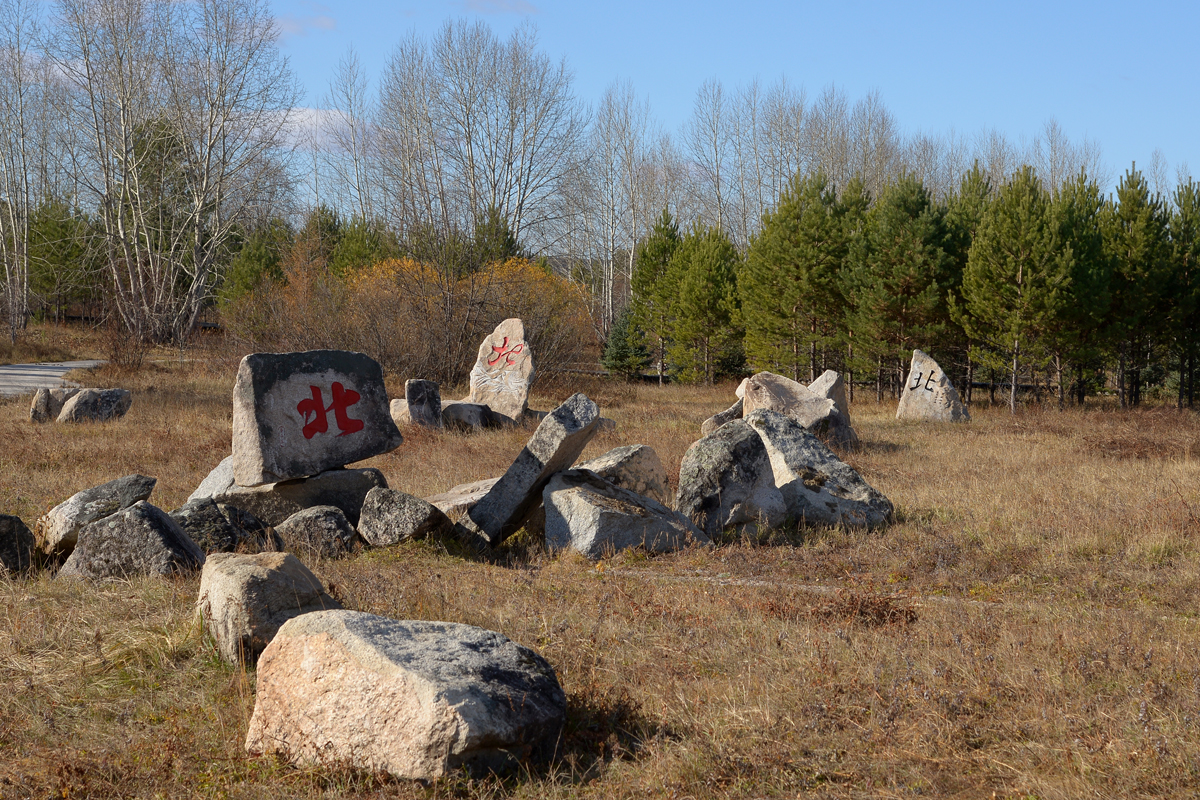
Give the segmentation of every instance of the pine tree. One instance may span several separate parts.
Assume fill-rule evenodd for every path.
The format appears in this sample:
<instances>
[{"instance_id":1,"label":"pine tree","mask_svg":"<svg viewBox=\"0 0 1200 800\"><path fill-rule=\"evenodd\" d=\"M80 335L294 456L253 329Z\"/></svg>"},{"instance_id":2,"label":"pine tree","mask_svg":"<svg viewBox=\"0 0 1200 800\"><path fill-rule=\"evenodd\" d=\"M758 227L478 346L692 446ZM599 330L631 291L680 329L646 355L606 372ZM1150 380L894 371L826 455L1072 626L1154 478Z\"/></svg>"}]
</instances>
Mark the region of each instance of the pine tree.
<instances>
[{"instance_id":1,"label":"pine tree","mask_svg":"<svg viewBox=\"0 0 1200 800\"><path fill-rule=\"evenodd\" d=\"M1181 408L1185 401L1190 408L1195 398L1195 380L1197 349L1200 345L1200 184L1189 178L1177 187L1173 197L1173 208L1169 223L1171 283L1170 294L1172 301L1169 324L1175 344L1179 374L1177 405Z\"/></svg>"},{"instance_id":2,"label":"pine tree","mask_svg":"<svg viewBox=\"0 0 1200 800\"><path fill-rule=\"evenodd\" d=\"M331 271L335 274L344 277L354 270L370 266L395 255L395 249L386 230L378 223L357 218L342 228L337 242L330 255L329 263Z\"/></svg>"},{"instance_id":3,"label":"pine tree","mask_svg":"<svg viewBox=\"0 0 1200 800\"><path fill-rule=\"evenodd\" d=\"M739 280L747 359L758 369L770 368L799 380L805 374L810 382L815 378L818 351L836 348L841 338L843 301L837 277L846 255L846 232L836 195L821 173L805 177L796 173L775 209L764 216L762 228L751 243Z\"/></svg>"},{"instance_id":4,"label":"pine tree","mask_svg":"<svg viewBox=\"0 0 1200 800\"><path fill-rule=\"evenodd\" d=\"M266 280L283 281L282 261L285 251L292 246L292 234L286 223L281 219L273 218L264 225L251 231L226 271L218 296L222 303L229 303L251 292Z\"/></svg>"},{"instance_id":5,"label":"pine tree","mask_svg":"<svg viewBox=\"0 0 1200 800\"><path fill-rule=\"evenodd\" d=\"M947 230L946 251L952 260L949 280L944 287L948 309L962 308L962 280L971 247L983 216L992 200L993 187L987 174L976 160L970 169L962 176L958 192L948 199L945 219ZM971 403L976 364L979 360L978 342L972 341L957 316L952 312L946 338L965 352L967 364L964 378L965 400Z\"/></svg>"},{"instance_id":6,"label":"pine tree","mask_svg":"<svg viewBox=\"0 0 1200 800\"><path fill-rule=\"evenodd\" d=\"M665 369L670 310L678 300L678 287L668 280L669 267L681 240L678 227L665 207L649 235L638 245L635 255L635 267L631 282L633 315L639 329L653 341L653 358L656 363L660 384L662 383Z\"/></svg>"},{"instance_id":7,"label":"pine tree","mask_svg":"<svg viewBox=\"0 0 1200 800\"><path fill-rule=\"evenodd\" d=\"M628 380L641 375L650 362L650 355L645 345L644 336L637 326L631 307L627 307L618 314L609 333L602 359L604 368Z\"/></svg>"},{"instance_id":8,"label":"pine tree","mask_svg":"<svg viewBox=\"0 0 1200 800\"><path fill-rule=\"evenodd\" d=\"M1010 411L1015 413L1021 358L1031 356L1064 303L1071 279L1072 263L1069 250L1064 251L1058 229L1052 218L1049 200L1032 168L1026 166L1011 176L983 216L968 259L962 282L963 312L959 316L970 336L989 342L998 351L1007 351L1011 366Z\"/></svg>"},{"instance_id":9,"label":"pine tree","mask_svg":"<svg viewBox=\"0 0 1200 800\"><path fill-rule=\"evenodd\" d=\"M738 345L736 325L738 315L737 280L740 259L736 249L727 236L717 228L695 229L681 241L664 278L669 286L678 285L678 298L669 317L669 357L679 380L712 383L721 372L720 365Z\"/></svg>"}]
</instances>

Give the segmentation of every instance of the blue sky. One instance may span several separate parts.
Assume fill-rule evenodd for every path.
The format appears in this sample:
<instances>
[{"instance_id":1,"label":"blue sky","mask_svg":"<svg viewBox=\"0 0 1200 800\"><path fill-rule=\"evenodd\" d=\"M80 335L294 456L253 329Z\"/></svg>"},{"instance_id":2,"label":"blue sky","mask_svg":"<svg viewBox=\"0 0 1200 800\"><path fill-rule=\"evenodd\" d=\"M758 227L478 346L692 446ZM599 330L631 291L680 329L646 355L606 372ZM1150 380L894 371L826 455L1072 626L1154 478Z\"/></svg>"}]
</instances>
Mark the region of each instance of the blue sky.
<instances>
[{"instance_id":1,"label":"blue sky","mask_svg":"<svg viewBox=\"0 0 1200 800\"><path fill-rule=\"evenodd\" d=\"M1098 142L1114 179L1134 160L1145 167L1158 147L1173 171L1183 161L1200 174L1200 3L1192 2L969 2L862 2L720 3L559 2L555 0L488 0L361 2L326 5L305 0L270 0L284 33L283 47L308 94L306 104L318 107L337 62L352 45L370 76L377 76L395 44L409 33L432 34L449 18L484 19L502 37L527 18L536 25L543 50L553 58L565 56L574 73L577 96L591 103L616 79L629 79L666 129L676 131L690 113L699 85L714 77L732 89L757 77L766 85L781 76L805 88L811 100L832 82L854 100L876 89L906 132L974 134L994 127L1015 140L1036 136L1052 116L1075 143L1086 136Z\"/></svg>"}]
</instances>

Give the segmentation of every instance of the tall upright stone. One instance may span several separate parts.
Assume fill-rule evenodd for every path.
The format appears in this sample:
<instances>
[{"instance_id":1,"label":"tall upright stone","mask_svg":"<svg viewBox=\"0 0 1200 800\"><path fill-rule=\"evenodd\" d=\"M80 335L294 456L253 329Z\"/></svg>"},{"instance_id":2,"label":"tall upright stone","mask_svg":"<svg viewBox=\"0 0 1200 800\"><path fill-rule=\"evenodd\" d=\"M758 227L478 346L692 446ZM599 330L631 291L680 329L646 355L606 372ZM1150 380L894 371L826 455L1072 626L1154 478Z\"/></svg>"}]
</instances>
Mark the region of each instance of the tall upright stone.
<instances>
[{"instance_id":1,"label":"tall upright stone","mask_svg":"<svg viewBox=\"0 0 1200 800\"><path fill-rule=\"evenodd\" d=\"M851 420L846 385L840 373L834 370L827 370L807 387L810 391L820 397L833 400L835 406L849 424Z\"/></svg>"},{"instance_id":2,"label":"tall upright stone","mask_svg":"<svg viewBox=\"0 0 1200 800\"><path fill-rule=\"evenodd\" d=\"M506 472L479 501L460 518L455 529L460 537L473 543L495 546L519 529L541 504L543 490L555 473L570 468L596 432L600 417L597 405L581 393L576 393L544 418L526 445Z\"/></svg>"},{"instance_id":3,"label":"tall upright stone","mask_svg":"<svg viewBox=\"0 0 1200 800\"><path fill-rule=\"evenodd\" d=\"M405 385L407 412L412 424L422 425L427 427L438 428L442 427L442 405L439 386L435 381L415 379L408 379Z\"/></svg>"},{"instance_id":4,"label":"tall upright stone","mask_svg":"<svg viewBox=\"0 0 1200 800\"><path fill-rule=\"evenodd\" d=\"M526 340L522 319L511 318L502 321L480 346L476 363L470 374L470 392L465 402L487 405L494 411L513 420L520 420L527 408L529 388L534 379L534 368L530 346Z\"/></svg>"},{"instance_id":5,"label":"tall upright stone","mask_svg":"<svg viewBox=\"0 0 1200 800\"><path fill-rule=\"evenodd\" d=\"M969 413L962 403L954 386L935 360L920 350L914 350L909 373L897 410L896 418L902 420L959 422L970 421Z\"/></svg>"},{"instance_id":6,"label":"tall upright stone","mask_svg":"<svg viewBox=\"0 0 1200 800\"><path fill-rule=\"evenodd\" d=\"M233 394L233 474L238 485L253 486L309 476L396 449L403 440L391 417L380 364L364 354L346 351L320 350L281 354L259 353L246 356L240 364Z\"/></svg>"}]
</instances>

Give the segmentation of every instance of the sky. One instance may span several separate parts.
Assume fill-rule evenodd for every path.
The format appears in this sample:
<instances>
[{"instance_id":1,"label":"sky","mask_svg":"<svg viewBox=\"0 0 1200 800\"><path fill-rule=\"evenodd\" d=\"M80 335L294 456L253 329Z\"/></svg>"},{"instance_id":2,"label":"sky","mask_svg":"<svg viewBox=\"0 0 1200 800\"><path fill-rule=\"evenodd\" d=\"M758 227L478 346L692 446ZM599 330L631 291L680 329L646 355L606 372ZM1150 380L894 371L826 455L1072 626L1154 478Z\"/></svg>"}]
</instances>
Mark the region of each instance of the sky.
<instances>
[{"instance_id":1,"label":"sky","mask_svg":"<svg viewBox=\"0 0 1200 800\"><path fill-rule=\"evenodd\" d=\"M352 46L369 76L378 76L396 44L413 32L428 38L450 19L484 20L502 37L527 19L536 26L542 51L554 59L564 57L574 73L576 96L592 104L616 80L630 80L640 98L648 99L662 128L676 133L690 115L701 83L716 78L731 90L757 78L766 86L782 77L806 90L810 101L833 83L853 101L876 89L906 133L974 135L994 127L1017 142L1036 137L1050 118L1055 119L1073 143L1088 137L1099 144L1114 182L1135 160L1144 168L1157 148L1168 161L1172 182L1180 164L1200 174L1200 2L1084 2L1010 0L986 2L865 2L852 0L773 2L560 2L556 0L368 0L325 5L307 0L269 0L283 34L281 44L307 94L306 105L320 107L337 63Z\"/></svg>"}]
</instances>

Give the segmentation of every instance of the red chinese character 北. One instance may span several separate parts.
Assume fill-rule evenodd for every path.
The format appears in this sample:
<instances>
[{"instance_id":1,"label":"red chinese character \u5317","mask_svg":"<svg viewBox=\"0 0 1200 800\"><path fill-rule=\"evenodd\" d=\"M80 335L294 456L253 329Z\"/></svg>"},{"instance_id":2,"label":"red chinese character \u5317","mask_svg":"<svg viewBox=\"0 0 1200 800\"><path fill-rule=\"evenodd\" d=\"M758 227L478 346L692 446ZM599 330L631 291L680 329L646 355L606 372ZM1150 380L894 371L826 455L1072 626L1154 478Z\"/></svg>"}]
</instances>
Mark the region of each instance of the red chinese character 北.
<instances>
[{"instance_id":1,"label":"red chinese character \u5317","mask_svg":"<svg viewBox=\"0 0 1200 800\"><path fill-rule=\"evenodd\" d=\"M325 408L321 388L310 385L312 397L298 403L297 410L302 416L305 422L302 431L306 439L310 439L318 433L328 432L327 412L333 411L340 436L361 431L364 427L363 421L349 418L346 409L361 400L360 394L352 389L348 390L339 382L333 382L332 387L332 404Z\"/></svg>"}]
</instances>

